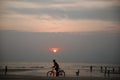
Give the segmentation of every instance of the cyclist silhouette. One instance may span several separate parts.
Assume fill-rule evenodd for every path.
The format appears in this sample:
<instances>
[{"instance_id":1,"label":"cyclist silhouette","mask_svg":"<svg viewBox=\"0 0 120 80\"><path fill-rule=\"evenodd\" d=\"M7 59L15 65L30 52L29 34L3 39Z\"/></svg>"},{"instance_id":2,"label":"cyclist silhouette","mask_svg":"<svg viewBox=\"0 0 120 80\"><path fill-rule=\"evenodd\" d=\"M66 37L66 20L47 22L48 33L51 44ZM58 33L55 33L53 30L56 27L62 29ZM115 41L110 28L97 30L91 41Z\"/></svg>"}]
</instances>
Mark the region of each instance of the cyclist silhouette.
<instances>
[{"instance_id":1,"label":"cyclist silhouette","mask_svg":"<svg viewBox=\"0 0 120 80\"><path fill-rule=\"evenodd\" d=\"M53 62L54 64L53 69L54 67L56 71L56 75L58 78L59 74L59 65L54 58Z\"/></svg>"}]
</instances>

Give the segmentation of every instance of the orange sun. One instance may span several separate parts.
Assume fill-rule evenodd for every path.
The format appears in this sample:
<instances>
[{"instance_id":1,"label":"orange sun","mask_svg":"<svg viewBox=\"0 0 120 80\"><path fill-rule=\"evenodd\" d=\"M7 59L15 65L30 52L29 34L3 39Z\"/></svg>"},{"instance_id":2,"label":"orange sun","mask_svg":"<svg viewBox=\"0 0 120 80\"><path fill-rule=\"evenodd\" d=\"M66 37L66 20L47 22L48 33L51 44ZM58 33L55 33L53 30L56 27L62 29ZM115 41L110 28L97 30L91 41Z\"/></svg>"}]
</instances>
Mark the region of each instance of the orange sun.
<instances>
[{"instance_id":1,"label":"orange sun","mask_svg":"<svg viewBox=\"0 0 120 80\"><path fill-rule=\"evenodd\" d=\"M50 48L50 52L51 50L54 54L55 53L59 51L59 48Z\"/></svg>"},{"instance_id":2,"label":"orange sun","mask_svg":"<svg viewBox=\"0 0 120 80\"><path fill-rule=\"evenodd\" d=\"M57 51L58 50L54 49L53 52L56 53Z\"/></svg>"}]
</instances>

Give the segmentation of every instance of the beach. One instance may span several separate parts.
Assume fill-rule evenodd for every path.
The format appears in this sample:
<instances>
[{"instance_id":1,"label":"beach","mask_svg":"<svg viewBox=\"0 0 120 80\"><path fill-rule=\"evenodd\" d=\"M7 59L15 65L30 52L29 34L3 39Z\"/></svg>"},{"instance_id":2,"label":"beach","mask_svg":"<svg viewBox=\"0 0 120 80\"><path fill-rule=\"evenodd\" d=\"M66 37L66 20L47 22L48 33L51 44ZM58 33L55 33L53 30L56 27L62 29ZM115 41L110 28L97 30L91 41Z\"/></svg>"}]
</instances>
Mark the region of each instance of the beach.
<instances>
[{"instance_id":1,"label":"beach","mask_svg":"<svg viewBox=\"0 0 120 80\"><path fill-rule=\"evenodd\" d=\"M70 73L70 72L68 69L66 72L66 76L64 77L47 77L46 74L45 70L41 69L8 69L8 71L6 75L4 75L4 70L1 70L0 79L1 80L120 80L120 74L110 74L110 76L106 75L105 77L104 74L105 73L101 73L96 71L90 72L87 70L83 70L81 71L79 76L76 76L75 73ZM71 72L73 72L72 70Z\"/></svg>"},{"instance_id":2,"label":"beach","mask_svg":"<svg viewBox=\"0 0 120 80\"><path fill-rule=\"evenodd\" d=\"M5 73L5 64L1 64L0 71L0 80L119 80L120 78L120 73L115 73L119 71L119 65L111 64L107 65L109 64L93 64L89 63L91 64L85 63L87 64L79 63L60 63L61 65L61 69L65 71L65 77L47 77L47 72L52 70L51 66L53 65L50 63L9 63L8 65L7 63L7 67L6 76ZM79 74L77 77L76 73L79 68ZM107 71L105 75L105 66L107 67ZM102 73L101 71L101 67L99 66L103 66ZM90 67L92 64L92 70L91 72ZM110 73L108 75L108 71L109 69ZM114 74L113 72L114 70Z\"/></svg>"},{"instance_id":3,"label":"beach","mask_svg":"<svg viewBox=\"0 0 120 80\"><path fill-rule=\"evenodd\" d=\"M106 77L108 78L104 77L45 77L41 76L43 77L39 76L27 76L23 75L25 76L21 75L9 75L5 76L0 76L0 80L120 80L120 77Z\"/></svg>"}]
</instances>

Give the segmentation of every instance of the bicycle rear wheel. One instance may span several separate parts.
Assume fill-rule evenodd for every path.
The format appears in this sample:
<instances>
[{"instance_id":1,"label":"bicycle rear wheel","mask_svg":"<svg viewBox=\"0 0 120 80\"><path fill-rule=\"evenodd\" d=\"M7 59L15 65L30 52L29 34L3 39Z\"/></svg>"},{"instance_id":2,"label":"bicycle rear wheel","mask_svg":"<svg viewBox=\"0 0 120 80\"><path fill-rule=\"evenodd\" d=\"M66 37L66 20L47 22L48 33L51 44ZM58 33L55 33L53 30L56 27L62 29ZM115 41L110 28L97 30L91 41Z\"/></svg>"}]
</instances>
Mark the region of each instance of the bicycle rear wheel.
<instances>
[{"instance_id":1,"label":"bicycle rear wheel","mask_svg":"<svg viewBox=\"0 0 120 80\"><path fill-rule=\"evenodd\" d=\"M64 71L60 71L59 73L59 77L65 77L65 72Z\"/></svg>"}]
</instances>

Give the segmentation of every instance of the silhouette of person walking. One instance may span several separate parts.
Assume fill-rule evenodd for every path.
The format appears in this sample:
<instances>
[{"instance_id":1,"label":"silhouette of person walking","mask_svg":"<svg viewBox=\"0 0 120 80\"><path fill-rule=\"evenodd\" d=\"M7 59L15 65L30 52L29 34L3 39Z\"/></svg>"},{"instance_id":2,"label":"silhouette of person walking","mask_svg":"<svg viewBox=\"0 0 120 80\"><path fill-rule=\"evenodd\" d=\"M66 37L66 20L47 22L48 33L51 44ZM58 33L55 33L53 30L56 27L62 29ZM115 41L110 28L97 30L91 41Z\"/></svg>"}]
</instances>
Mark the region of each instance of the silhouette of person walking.
<instances>
[{"instance_id":1,"label":"silhouette of person walking","mask_svg":"<svg viewBox=\"0 0 120 80\"><path fill-rule=\"evenodd\" d=\"M7 74L7 66L5 66L5 77Z\"/></svg>"},{"instance_id":2,"label":"silhouette of person walking","mask_svg":"<svg viewBox=\"0 0 120 80\"><path fill-rule=\"evenodd\" d=\"M92 72L92 68L93 68L91 64L90 68L90 72Z\"/></svg>"},{"instance_id":3,"label":"silhouette of person walking","mask_svg":"<svg viewBox=\"0 0 120 80\"><path fill-rule=\"evenodd\" d=\"M120 74L120 67L118 67L118 71Z\"/></svg>"},{"instance_id":4,"label":"silhouette of person walking","mask_svg":"<svg viewBox=\"0 0 120 80\"><path fill-rule=\"evenodd\" d=\"M113 66L113 71L112 69L113 73L115 72L115 68Z\"/></svg>"},{"instance_id":5,"label":"silhouette of person walking","mask_svg":"<svg viewBox=\"0 0 120 80\"><path fill-rule=\"evenodd\" d=\"M103 67L101 65L100 69L101 67L101 72L103 72Z\"/></svg>"},{"instance_id":6,"label":"silhouette of person walking","mask_svg":"<svg viewBox=\"0 0 120 80\"><path fill-rule=\"evenodd\" d=\"M105 67L104 75L106 78L107 68L107 67Z\"/></svg>"},{"instance_id":7,"label":"silhouette of person walking","mask_svg":"<svg viewBox=\"0 0 120 80\"><path fill-rule=\"evenodd\" d=\"M77 73L76 71L76 76L79 76L80 70L78 69Z\"/></svg>"},{"instance_id":8,"label":"silhouette of person walking","mask_svg":"<svg viewBox=\"0 0 120 80\"><path fill-rule=\"evenodd\" d=\"M110 70L108 70L108 71L107 74L108 72L108 77L110 77Z\"/></svg>"},{"instance_id":9,"label":"silhouette of person walking","mask_svg":"<svg viewBox=\"0 0 120 80\"><path fill-rule=\"evenodd\" d=\"M59 74L59 65L54 58L53 62L54 64L53 68L54 67L56 71L56 75L58 78Z\"/></svg>"}]
</instances>

